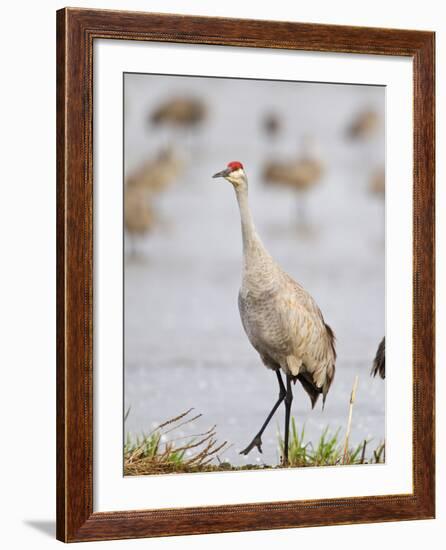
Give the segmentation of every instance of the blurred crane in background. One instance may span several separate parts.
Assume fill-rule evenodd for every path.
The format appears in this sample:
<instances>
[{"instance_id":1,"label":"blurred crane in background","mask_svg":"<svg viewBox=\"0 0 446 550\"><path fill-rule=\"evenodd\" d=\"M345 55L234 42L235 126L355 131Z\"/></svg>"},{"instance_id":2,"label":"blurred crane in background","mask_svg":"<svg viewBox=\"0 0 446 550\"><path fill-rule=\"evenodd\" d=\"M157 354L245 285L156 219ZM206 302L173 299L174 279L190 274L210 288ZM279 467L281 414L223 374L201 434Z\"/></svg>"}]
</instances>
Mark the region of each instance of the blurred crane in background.
<instances>
[{"instance_id":1,"label":"blurred crane in background","mask_svg":"<svg viewBox=\"0 0 446 550\"><path fill-rule=\"evenodd\" d=\"M369 187L369 191L373 194L378 196L384 199L385 197L385 171L384 166L374 172L370 180Z\"/></svg>"},{"instance_id":2,"label":"blurred crane in background","mask_svg":"<svg viewBox=\"0 0 446 550\"><path fill-rule=\"evenodd\" d=\"M152 230L155 223L155 218L153 209L150 203L147 191L142 185L132 185L126 184L124 192L124 226L130 238L131 245L129 254L134 255L136 252L136 238L144 236Z\"/></svg>"},{"instance_id":3,"label":"blurred crane in background","mask_svg":"<svg viewBox=\"0 0 446 550\"><path fill-rule=\"evenodd\" d=\"M149 158L141 167L128 177L127 184L130 186L144 187L148 192L155 193L163 191L181 174L184 164L181 159L172 148L165 148L158 155L153 158Z\"/></svg>"},{"instance_id":4,"label":"blurred crane in background","mask_svg":"<svg viewBox=\"0 0 446 550\"><path fill-rule=\"evenodd\" d=\"M159 193L165 191L170 184L179 176L183 167L182 161L171 148L162 151L155 157L148 160L137 170L127 178L124 193L124 226L133 243L131 250L132 255L136 252L135 242L138 237L142 237L151 232L158 221L155 211L154 196Z\"/></svg>"},{"instance_id":5,"label":"blurred crane in background","mask_svg":"<svg viewBox=\"0 0 446 550\"><path fill-rule=\"evenodd\" d=\"M267 137L271 140L276 138L280 132L282 124L280 118L277 114L273 112L268 112L264 117L262 123L263 129Z\"/></svg>"},{"instance_id":6,"label":"blurred crane in background","mask_svg":"<svg viewBox=\"0 0 446 550\"><path fill-rule=\"evenodd\" d=\"M183 138L183 147L184 145L184 139L191 140L193 134L202 124L206 118L208 112L205 103L201 100L194 97L181 96L172 98L163 103L150 114L150 122L156 126L162 126L170 129L177 133L177 138Z\"/></svg>"},{"instance_id":7,"label":"blurred crane in background","mask_svg":"<svg viewBox=\"0 0 446 550\"><path fill-rule=\"evenodd\" d=\"M266 184L281 186L289 188L296 192L298 209L297 214L297 221L299 225L305 225L307 222L307 216L305 200L305 196L309 190L319 183L324 172L324 167L322 162L317 153L315 140L310 136L305 136L302 140L301 152L297 158L282 162L274 160L269 162L264 166L263 173L263 178Z\"/></svg>"},{"instance_id":8,"label":"blurred crane in background","mask_svg":"<svg viewBox=\"0 0 446 550\"><path fill-rule=\"evenodd\" d=\"M376 111L369 108L361 111L354 117L347 129L346 133L347 137L355 141L366 140L375 134L378 129L380 120Z\"/></svg>"}]
</instances>

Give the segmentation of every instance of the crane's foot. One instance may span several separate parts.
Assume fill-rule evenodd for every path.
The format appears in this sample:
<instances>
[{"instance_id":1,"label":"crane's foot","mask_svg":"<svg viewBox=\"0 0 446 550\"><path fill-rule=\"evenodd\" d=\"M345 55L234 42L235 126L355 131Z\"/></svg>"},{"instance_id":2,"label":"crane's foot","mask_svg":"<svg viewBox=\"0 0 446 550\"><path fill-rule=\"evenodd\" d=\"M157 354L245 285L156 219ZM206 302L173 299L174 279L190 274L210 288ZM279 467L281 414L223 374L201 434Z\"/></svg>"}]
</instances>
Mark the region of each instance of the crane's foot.
<instances>
[{"instance_id":1,"label":"crane's foot","mask_svg":"<svg viewBox=\"0 0 446 550\"><path fill-rule=\"evenodd\" d=\"M256 446L258 450L261 454L262 452L262 447L261 449L262 441L260 435L256 435L252 441L245 449L240 452L240 454L245 455L246 455Z\"/></svg>"}]
</instances>

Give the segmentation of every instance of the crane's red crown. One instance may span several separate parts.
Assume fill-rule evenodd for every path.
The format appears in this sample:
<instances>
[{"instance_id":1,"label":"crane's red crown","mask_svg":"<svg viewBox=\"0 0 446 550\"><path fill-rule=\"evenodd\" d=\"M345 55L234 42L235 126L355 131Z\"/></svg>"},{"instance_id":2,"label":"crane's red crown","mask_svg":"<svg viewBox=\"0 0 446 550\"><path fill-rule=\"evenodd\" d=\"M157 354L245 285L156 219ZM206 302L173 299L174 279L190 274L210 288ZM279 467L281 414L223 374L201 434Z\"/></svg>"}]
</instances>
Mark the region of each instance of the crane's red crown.
<instances>
[{"instance_id":1,"label":"crane's red crown","mask_svg":"<svg viewBox=\"0 0 446 550\"><path fill-rule=\"evenodd\" d=\"M241 162L237 161L230 161L227 166L233 171L240 169L243 169L243 166Z\"/></svg>"}]
</instances>

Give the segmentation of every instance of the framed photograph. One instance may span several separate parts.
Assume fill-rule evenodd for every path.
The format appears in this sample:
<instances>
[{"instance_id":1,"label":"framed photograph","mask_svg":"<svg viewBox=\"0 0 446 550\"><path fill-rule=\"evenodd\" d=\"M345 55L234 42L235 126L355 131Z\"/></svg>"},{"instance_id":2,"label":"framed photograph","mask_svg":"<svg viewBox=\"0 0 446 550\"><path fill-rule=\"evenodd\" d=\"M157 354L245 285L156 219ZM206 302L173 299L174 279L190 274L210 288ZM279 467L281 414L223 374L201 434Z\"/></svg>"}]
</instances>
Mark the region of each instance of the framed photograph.
<instances>
[{"instance_id":1,"label":"framed photograph","mask_svg":"<svg viewBox=\"0 0 446 550\"><path fill-rule=\"evenodd\" d=\"M434 32L64 8L57 12L57 538L69 542L433 518L435 512L434 377Z\"/></svg>"}]
</instances>

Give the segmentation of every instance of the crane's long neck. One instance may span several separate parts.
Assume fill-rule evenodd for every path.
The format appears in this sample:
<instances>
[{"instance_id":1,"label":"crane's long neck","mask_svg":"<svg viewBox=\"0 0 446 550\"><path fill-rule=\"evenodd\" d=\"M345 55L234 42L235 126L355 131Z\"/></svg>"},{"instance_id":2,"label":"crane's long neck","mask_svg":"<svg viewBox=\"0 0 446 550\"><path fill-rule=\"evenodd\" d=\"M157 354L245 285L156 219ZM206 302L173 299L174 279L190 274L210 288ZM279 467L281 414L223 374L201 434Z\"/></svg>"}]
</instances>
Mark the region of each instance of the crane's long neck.
<instances>
[{"instance_id":1,"label":"crane's long neck","mask_svg":"<svg viewBox=\"0 0 446 550\"><path fill-rule=\"evenodd\" d=\"M260 255L268 255L260 238L257 233L249 206L248 201L248 191L246 186L235 189L240 212L244 257L246 263Z\"/></svg>"}]
</instances>

